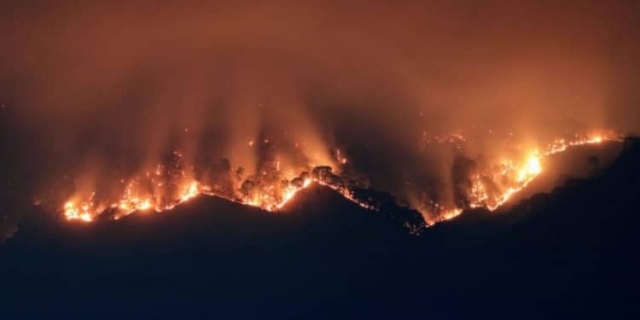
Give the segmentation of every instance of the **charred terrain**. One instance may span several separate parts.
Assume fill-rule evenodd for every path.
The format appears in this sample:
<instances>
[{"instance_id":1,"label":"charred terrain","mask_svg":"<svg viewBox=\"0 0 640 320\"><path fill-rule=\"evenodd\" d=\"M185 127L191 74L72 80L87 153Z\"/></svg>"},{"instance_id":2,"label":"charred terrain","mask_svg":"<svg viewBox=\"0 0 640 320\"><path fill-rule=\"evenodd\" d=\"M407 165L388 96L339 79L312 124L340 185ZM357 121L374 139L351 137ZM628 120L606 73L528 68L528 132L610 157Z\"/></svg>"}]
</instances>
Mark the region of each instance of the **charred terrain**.
<instances>
[{"instance_id":1,"label":"charred terrain","mask_svg":"<svg viewBox=\"0 0 640 320\"><path fill-rule=\"evenodd\" d=\"M218 198L200 198L164 213L131 215L117 221L106 221L93 224L71 223L39 213L37 207L25 208L16 235L2 246L3 310L41 316L53 310L69 314L95 314L106 316L117 314L202 315L208 312L230 316L324 317L329 314L388 316L494 316L525 318L556 318L602 316L621 318L634 314L633 301L638 283L637 269L640 265L637 254L640 237L637 196L640 191L640 145L637 139L625 139L622 153L610 166L590 178L568 181L548 194L538 194L502 212L489 212L484 209L466 211L456 219L438 224L417 236L410 235L396 216L370 211L344 199L339 193L319 185L305 189L277 215Z\"/></svg>"}]
</instances>

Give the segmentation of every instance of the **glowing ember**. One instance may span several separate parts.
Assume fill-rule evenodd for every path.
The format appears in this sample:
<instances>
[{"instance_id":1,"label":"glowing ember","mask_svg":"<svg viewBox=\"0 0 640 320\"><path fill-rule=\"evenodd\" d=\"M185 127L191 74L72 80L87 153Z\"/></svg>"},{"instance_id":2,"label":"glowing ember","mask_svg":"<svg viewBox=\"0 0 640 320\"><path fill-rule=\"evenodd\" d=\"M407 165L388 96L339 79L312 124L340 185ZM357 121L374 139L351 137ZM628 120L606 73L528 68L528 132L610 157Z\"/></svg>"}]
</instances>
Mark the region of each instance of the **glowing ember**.
<instances>
[{"instance_id":1,"label":"glowing ember","mask_svg":"<svg viewBox=\"0 0 640 320\"><path fill-rule=\"evenodd\" d=\"M453 219L460 215L464 211L461 209L456 209L458 208L454 209L444 212L439 220L440 221L444 221Z\"/></svg>"}]
</instances>

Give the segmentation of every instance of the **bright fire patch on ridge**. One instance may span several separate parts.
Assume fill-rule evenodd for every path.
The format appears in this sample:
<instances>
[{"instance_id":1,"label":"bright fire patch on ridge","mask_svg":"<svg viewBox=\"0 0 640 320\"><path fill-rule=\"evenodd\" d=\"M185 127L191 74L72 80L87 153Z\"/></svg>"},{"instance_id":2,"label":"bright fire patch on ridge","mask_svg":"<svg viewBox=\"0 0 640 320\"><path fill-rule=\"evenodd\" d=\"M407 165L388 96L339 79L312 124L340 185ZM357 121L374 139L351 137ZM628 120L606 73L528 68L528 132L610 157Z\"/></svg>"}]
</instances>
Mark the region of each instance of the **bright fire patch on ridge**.
<instances>
[{"instance_id":1,"label":"bright fire patch on ridge","mask_svg":"<svg viewBox=\"0 0 640 320\"><path fill-rule=\"evenodd\" d=\"M91 192L85 197L76 195L62 204L62 212L66 220L90 222L104 214L117 219L135 212L165 211L202 195L222 197L236 202L274 212L279 210L295 197L299 191L315 183L325 186L337 191L347 199L354 202L367 209L375 209L375 206L356 198L345 182L331 172L331 167L327 166L314 168L303 172L296 176L283 176L283 179L260 184L256 179L231 187L237 191L225 191L217 182L206 183L194 178L183 169L178 170L160 164L155 171L149 171L140 176L122 182L125 186L123 194L119 200L111 202L97 201L95 192ZM615 134L601 132L573 139L558 139L542 150L532 149L519 159L504 159L500 162L491 164L487 167L473 169L468 178L470 187L465 196L467 202L465 206L436 203L437 212L423 212L426 225L432 225L438 222L455 218L467 208L486 208L492 211L498 209L543 172L545 157L565 151L570 147L591 144L595 144L619 139ZM338 152L337 163L344 164L347 160ZM274 171L280 174L280 162L273 166Z\"/></svg>"},{"instance_id":2,"label":"bright fire patch on ridge","mask_svg":"<svg viewBox=\"0 0 640 320\"><path fill-rule=\"evenodd\" d=\"M142 197L134 196L128 193L118 202L107 207L97 204L92 197L84 201L78 201L70 200L65 203L63 209L66 220L74 220L86 222L91 222L98 216L108 210L112 210L116 211L114 217L117 219L123 216L136 212L144 212L152 210L159 212L173 209L177 205L184 203L201 195L225 197L212 191L211 187L203 185L196 181L186 181L182 187L178 198L171 204L162 204L150 195ZM284 207L288 202L294 198L298 191L308 187L314 183L318 183L329 187L337 191L346 198L360 205L365 208L371 209L370 206L360 202L352 197L348 191L332 185L327 184L317 179L309 178L305 178L300 186L289 185L280 190L276 196L267 192L259 194L243 199L227 199L251 206L260 208L264 210L274 212Z\"/></svg>"},{"instance_id":3,"label":"bright fire patch on ridge","mask_svg":"<svg viewBox=\"0 0 640 320\"><path fill-rule=\"evenodd\" d=\"M529 151L529 155L518 161L506 159L491 168L475 172L471 178L471 187L468 208L486 208L491 211L496 210L506 203L516 194L521 191L543 172L543 162L546 157L563 152L572 147L587 145L598 144L608 141L617 141L621 138L612 132L598 131L583 137L577 135L572 139L556 139L542 151L536 149ZM427 225L432 225L438 222L452 219L463 213L464 208L457 207L446 210L435 218L425 218ZM491 193L489 189L495 189Z\"/></svg>"}]
</instances>

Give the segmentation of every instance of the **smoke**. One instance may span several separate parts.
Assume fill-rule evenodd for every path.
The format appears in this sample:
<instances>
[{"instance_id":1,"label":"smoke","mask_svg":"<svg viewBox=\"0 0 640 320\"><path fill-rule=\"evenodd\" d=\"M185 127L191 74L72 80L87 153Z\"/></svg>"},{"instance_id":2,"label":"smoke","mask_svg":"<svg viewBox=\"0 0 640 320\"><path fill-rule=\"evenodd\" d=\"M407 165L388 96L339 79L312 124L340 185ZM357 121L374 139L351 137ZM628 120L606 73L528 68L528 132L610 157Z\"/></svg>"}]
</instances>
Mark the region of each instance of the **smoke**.
<instances>
[{"instance_id":1,"label":"smoke","mask_svg":"<svg viewBox=\"0 0 640 320\"><path fill-rule=\"evenodd\" d=\"M426 138L460 132L474 139L464 152L476 156L500 152L505 136L515 136L524 141L541 139L588 128L606 127L635 132L640 128L637 85L640 68L635 58L640 55L638 4L632 1L581 1L576 3L536 1L485 1L481 2L379 1L290 1L272 4L262 1L112 1L100 3L54 2L30 0L0 3L0 89L17 129L33 139L30 145L21 145L15 156L26 158L29 178L50 188L52 181L83 172L73 183L94 186L113 176L112 168L131 174L157 164L168 151L179 150L189 159L224 158L252 173L259 170L266 154L256 150L261 141L277 140L279 150L299 150L279 154L292 164L301 152L312 165L334 165L336 148L349 157L349 167L366 174L375 186L392 191L409 203L425 192L433 194L441 191L425 191L450 174L452 156L461 151L454 146L436 149L423 146Z\"/></svg>"}]
</instances>

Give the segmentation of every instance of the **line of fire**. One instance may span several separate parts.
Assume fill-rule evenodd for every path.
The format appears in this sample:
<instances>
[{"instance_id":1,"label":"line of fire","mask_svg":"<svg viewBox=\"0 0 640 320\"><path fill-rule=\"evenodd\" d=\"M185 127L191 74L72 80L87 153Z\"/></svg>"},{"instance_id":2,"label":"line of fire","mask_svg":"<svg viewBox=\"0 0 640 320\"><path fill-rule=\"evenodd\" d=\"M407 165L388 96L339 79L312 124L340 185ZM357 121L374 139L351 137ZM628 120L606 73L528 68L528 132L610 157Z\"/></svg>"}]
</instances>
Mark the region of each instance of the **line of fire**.
<instances>
[{"instance_id":1,"label":"line of fire","mask_svg":"<svg viewBox=\"0 0 640 320\"><path fill-rule=\"evenodd\" d=\"M38 203L60 213L68 221L90 222L101 219L116 220L131 214L166 211L200 196L220 197L249 206L257 207L267 212L278 212L292 200L300 190L313 185L320 185L333 189L347 199L367 209L389 213L400 208L393 192L378 192L377 188L351 168L347 156L340 149L327 150L328 157L312 157L303 145L296 143L293 148L295 157L283 157L275 139L262 138L256 142L252 140L247 143L247 148L257 148L261 158L253 173L241 166L235 167L228 158L209 159L195 162L179 151L170 151L154 166L125 177L118 178L115 187L88 189L72 182L40 198ZM536 148L517 147L510 157L476 158L458 154L451 159L448 186L444 190L422 190L408 206L412 210L419 212L419 218L405 224L411 230L417 230L458 216L468 209L483 208L493 211L499 209L533 181L545 170L546 158L578 146L621 140L621 136L611 131L599 130L557 139ZM464 146L466 139L462 134L451 134L446 136L426 137L422 142L427 144ZM328 163L316 163L323 158ZM106 185L102 180L94 185Z\"/></svg>"}]
</instances>

